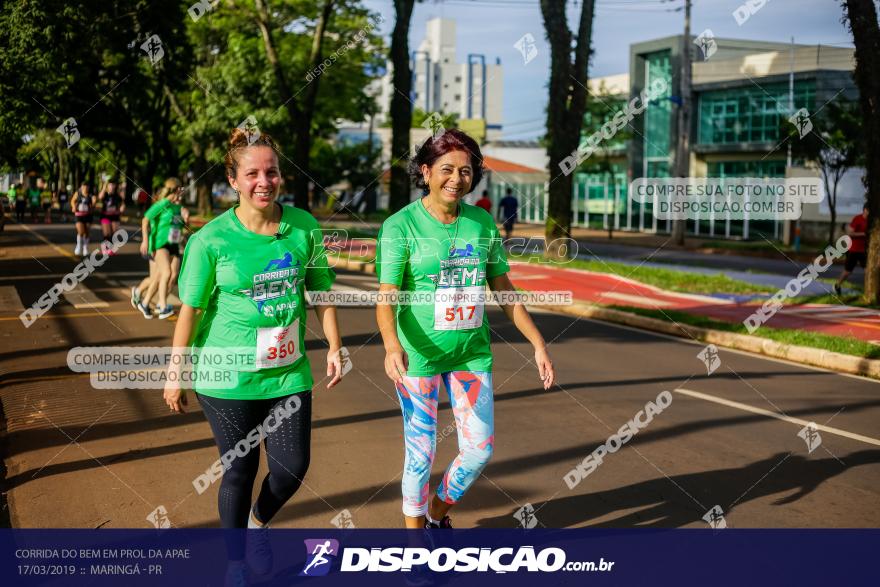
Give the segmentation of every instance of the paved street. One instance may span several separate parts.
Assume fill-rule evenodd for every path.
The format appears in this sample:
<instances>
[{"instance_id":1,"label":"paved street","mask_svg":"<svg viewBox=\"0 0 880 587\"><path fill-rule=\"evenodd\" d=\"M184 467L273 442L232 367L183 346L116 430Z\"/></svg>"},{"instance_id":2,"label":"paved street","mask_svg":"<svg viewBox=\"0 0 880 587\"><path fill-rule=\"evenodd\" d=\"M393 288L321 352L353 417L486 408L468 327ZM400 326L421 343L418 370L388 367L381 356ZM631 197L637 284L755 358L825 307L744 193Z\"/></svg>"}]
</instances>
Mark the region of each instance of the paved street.
<instances>
[{"instance_id":1,"label":"paved street","mask_svg":"<svg viewBox=\"0 0 880 587\"><path fill-rule=\"evenodd\" d=\"M702 516L719 504L730 527L877 527L880 520L880 383L722 349L719 368L710 376L697 356L703 345L619 326L549 313L536 314L536 322L549 342L560 385L543 392L526 342L496 308L486 313L493 326L496 442L493 460L453 517L458 527L514 527L516 510L530 503L540 524L549 527L598 526L706 527ZM95 390L86 375L72 373L65 362L70 347L95 345L170 345L172 322L145 319L129 305L128 291L146 269L132 241L84 282L78 298L70 295L26 330L17 316L74 267L72 226L12 226L0 236L0 356L8 521L16 527L151 527L146 515L162 504L175 527L217 527L217 484L198 496L191 482L218 458L209 428L192 396L187 415L169 415L159 390ZM355 368L330 392L319 383L315 392L312 461L304 486L273 521L276 527L327 527L347 509L357 527L399 527L402 426L397 398L382 369L383 351L371 307L340 310L341 329ZM563 476L665 390L672 392L672 403L572 490ZM440 417L438 457L433 470L433 487L457 450L447 401ZM317 381L321 379L325 346L312 313L307 349ZM340 271L338 285L373 290L376 277ZM821 442L808 454L802 422L815 422Z\"/></svg>"}]
</instances>

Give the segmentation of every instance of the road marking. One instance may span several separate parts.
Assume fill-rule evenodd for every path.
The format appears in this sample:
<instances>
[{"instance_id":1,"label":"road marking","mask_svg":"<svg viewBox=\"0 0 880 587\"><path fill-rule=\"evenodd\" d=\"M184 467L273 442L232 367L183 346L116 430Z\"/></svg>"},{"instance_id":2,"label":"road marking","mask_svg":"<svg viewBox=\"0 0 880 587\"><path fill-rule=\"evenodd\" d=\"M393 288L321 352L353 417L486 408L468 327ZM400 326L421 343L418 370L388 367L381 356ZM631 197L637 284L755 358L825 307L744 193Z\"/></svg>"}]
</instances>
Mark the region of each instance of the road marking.
<instances>
[{"instance_id":1,"label":"road marking","mask_svg":"<svg viewBox=\"0 0 880 587\"><path fill-rule=\"evenodd\" d=\"M4 276L0 277L0 282L7 281L17 282L23 280L60 280L69 274L67 273L45 273L23 276ZM98 269L92 274L105 279L114 278L143 278L147 273L147 271L133 271L111 272L101 271Z\"/></svg>"},{"instance_id":2,"label":"road marking","mask_svg":"<svg viewBox=\"0 0 880 587\"><path fill-rule=\"evenodd\" d=\"M811 422L804 420L782 415L768 410L698 392L677 387L674 391L681 394L727 406L749 412L773 418L801 426L808 426ZM819 424L813 423L817 430L859 441L876 446L880 446L880 440L839 429Z\"/></svg>"},{"instance_id":3,"label":"road marking","mask_svg":"<svg viewBox=\"0 0 880 587\"><path fill-rule=\"evenodd\" d=\"M47 245L63 256L67 257L75 261L79 260L79 258L69 251L61 248L56 245L35 231L30 228L25 224L19 224L22 228Z\"/></svg>"},{"instance_id":4,"label":"road marking","mask_svg":"<svg viewBox=\"0 0 880 587\"><path fill-rule=\"evenodd\" d=\"M41 320L50 319L84 318L100 318L108 316L137 315L142 315L141 311L128 310L130 311L115 311L95 313L65 313L50 315L51 314L46 314L40 317ZM17 315L13 317L0 317L0 321L21 321Z\"/></svg>"},{"instance_id":5,"label":"road marking","mask_svg":"<svg viewBox=\"0 0 880 587\"><path fill-rule=\"evenodd\" d=\"M640 305L648 305L656 307L667 307L673 305L673 302L651 298L646 296L639 296L626 294L612 291L613 292L604 292L600 293L600 296L619 300Z\"/></svg>"},{"instance_id":6,"label":"road marking","mask_svg":"<svg viewBox=\"0 0 880 587\"><path fill-rule=\"evenodd\" d=\"M109 303L98 298L96 294L89 289L85 287L82 283L78 283L73 289L62 294L67 301L77 309L96 308L100 308L109 307Z\"/></svg>"},{"instance_id":7,"label":"road marking","mask_svg":"<svg viewBox=\"0 0 880 587\"><path fill-rule=\"evenodd\" d=\"M0 286L0 312L14 312L18 314L24 311L24 308L15 286Z\"/></svg>"}]
</instances>

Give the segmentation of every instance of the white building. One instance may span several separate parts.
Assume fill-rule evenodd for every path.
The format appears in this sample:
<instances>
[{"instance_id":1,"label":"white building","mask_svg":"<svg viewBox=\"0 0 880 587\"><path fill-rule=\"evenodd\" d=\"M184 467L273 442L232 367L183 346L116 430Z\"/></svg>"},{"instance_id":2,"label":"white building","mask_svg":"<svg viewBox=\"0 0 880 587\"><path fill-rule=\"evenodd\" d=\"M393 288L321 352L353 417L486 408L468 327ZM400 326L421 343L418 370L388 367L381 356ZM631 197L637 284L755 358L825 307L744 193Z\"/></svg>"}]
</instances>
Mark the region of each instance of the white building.
<instances>
[{"instance_id":1,"label":"white building","mask_svg":"<svg viewBox=\"0 0 880 587\"><path fill-rule=\"evenodd\" d=\"M488 63L485 54L468 54L465 63L457 62L455 21L435 17L427 22L426 35L416 51L412 52L411 65L413 74L412 99L414 106L428 112L458 115L460 121L469 120L485 121L487 139L497 138L501 135L502 123L503 72L499 57L495 59L495 63ZM379 98L382 111L379 117L380 121L388 120L392 87L392 66L389 62L387 75L382 80Z\"/></svg>"}]
</instances>

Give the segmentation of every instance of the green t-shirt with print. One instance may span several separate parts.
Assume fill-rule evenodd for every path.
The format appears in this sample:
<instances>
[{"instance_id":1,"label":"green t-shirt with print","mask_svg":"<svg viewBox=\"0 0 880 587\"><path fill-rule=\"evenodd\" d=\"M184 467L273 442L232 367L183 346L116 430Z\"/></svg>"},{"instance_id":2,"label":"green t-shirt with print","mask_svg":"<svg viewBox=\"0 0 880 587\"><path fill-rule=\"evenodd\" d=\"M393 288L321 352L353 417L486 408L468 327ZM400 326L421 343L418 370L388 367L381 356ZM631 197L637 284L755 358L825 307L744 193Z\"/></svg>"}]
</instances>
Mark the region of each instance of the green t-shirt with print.
<instances>
[{"instance_id":1,"label":"green t-shirt with print","mask_svg":"<svg viewBox=\"0 0 880 587\"><path fill-rule=\"evenodd\" d=\"M397 285L401 292L445 294L445 300L437 296L431 303L398 304L396 310L398 336L409 360L408 376L430 376L450 371L492 371L489 323L484 314L484 304L474 303L473 295L485 293L487 280L510 271L500 236L491 215L482 209L462 202L459 218L451 224L443 224L428 212L421 200L416 200L386 220L380 230L377 257L377 267L380 283ZM455 302L451 294L464 291L467 295L464 302Z\"/></svg>"},{"instance_id":2,"label":"green t-shirt with print","mask_svg":"<svg viewBox=\"0 0 880 587\"><path fill-rule=\"evenodd\" d=\"M242 350L250 356L231 365L227 359L217 365L200 359L194 369L197 380L193 389L208 396L232 399L259 399L276 397L312 389L313 379L305 352L306 308L305 291L328 291L335 280L334 272L328 267L321 233L316 220L308 212L284 205L277 236L259 235L245 228L235 214L237 205L199 229L186 246L179 279L179 296L183 303L204 310L193 343L193 355L206 348L205 355L219 356L216 351L224 349ZM222 381L222 385L202 385L198 381Z\"/></svg>"},{"instance_id":3,"label":"green t-shirt with print","mask_svg":"<svg viewBox=\"0 0 880 587\"><path fill-rule=\"evenodd\" d=\"M150 230L148 246L149 251L153 252L167 244L180 244L182 235L183 223L181 215L182 205L173 203L168 199L164 199L151 206L144 215L150 222Z\"/></svg>"}]
</instances>

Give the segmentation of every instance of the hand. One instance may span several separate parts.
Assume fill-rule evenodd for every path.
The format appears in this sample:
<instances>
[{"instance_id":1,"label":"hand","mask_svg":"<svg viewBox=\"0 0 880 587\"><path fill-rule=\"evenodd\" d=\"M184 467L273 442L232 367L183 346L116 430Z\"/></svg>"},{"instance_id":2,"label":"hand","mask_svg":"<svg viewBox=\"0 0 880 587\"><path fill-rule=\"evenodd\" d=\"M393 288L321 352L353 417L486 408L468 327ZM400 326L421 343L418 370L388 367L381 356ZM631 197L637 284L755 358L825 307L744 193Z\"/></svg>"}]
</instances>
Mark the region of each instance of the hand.
<instances>
[{"instance_id":1,"label":"hand","mask_svg":"<svg viewBox=\"0 0 880 587\"><path fill-rule=\"evenodd\" d=\"M408 369L408 358L405 352L401 349L397 349L386 352L385 362L384 362L386 374L395 384L402 384L404 376Z\"/></svg>"},{"instance_id":2,"label":"hand","mask_svg":"<svg viewBox=\"0 0 880 587\"><path fill-rule=\"evenodd\" d=\"M330 389L340 382L342 378L347 371L346 367L346 363L350 364L350 360L347 355L343 357L342 349L332 349L328 352L327 359L327 376L331 377L331 381L327 384L326 388Z\"/></svg>"},{"instance_id":3,"label":"hand","mask_svg":"<svg viewBox=\"0 0 880 587\"><path fill-rule=\"evenodd\" d=\"M186 393L182 391L178 382L168 380L165 385L163 397L166 403L173 412L179 413L183 413L186 411L183 407L187 405L187 400Z\"/></svg>"},{"instance_id":4,"label":"hand","mask_svg":"<svg viewBox=\"0 0 880 587\"><path fill-rule=\"evenodd\" d=\"M140 248L140 253L142 257L146 257L148 254L148 243L145 241L141 243Z\"/></svg>"},{"instance_id":5,"label":"hand","mask_svg":"<svg viewBox=\"0 0 880 587\"><path fill-rule=\"evenodd\" d=\"M535 361L538 368L539 375L543 382L544 389L547 390L552 386L555 381L555 372L553 368L552 362L545 346L536 347L535 354Z\"/></svg>"}]
</instances>

